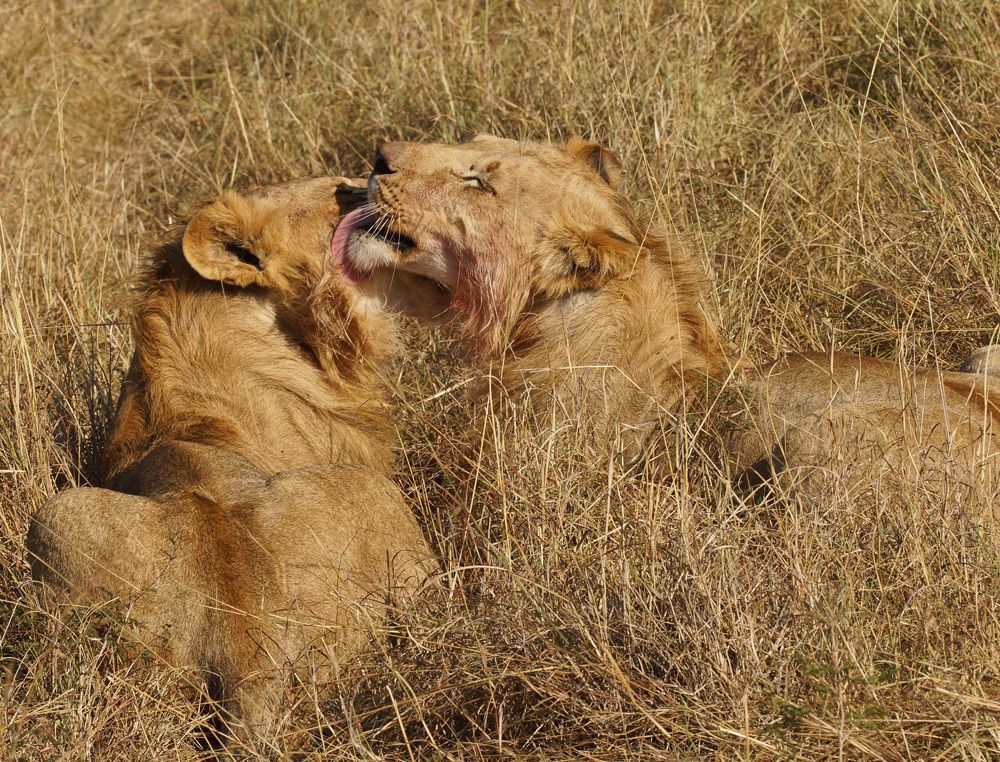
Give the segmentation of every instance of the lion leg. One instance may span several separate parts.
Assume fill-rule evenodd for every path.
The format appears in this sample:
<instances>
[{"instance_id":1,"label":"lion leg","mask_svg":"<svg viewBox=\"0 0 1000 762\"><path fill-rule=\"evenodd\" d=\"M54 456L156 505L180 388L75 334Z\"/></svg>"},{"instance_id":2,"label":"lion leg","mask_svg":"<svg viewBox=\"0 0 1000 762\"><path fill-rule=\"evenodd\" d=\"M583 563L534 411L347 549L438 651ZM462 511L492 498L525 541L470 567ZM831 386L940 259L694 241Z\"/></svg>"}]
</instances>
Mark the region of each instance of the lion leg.
<instances>
[{"instance_id":1,"label":"lion leg","mask_svg":"<svg viewBox=\"0 0 1000 762\"><path fill-rule=\"evenodd\" d=\"M127 621L131 641L149 649L174 666L194 669L211 687L216 671L227 685L236 682L228 659L215 663L206 658L205 641L214 642L214 638L206 636L212 624L211 615L221 607L211 601L201 570L201 560L212 555L210 537L201 545L188 548L190 536L198 531L183 501L167 503L106 489L85 487L67 490L52 497L32 516L26 542L33 578L72 603L102 606L113 602L127 605ZM227 657L231 656L233 643L226 643Z\"/></svg>"},{"instance_id":2,"label":"lion leg","mask_svg":"<svg viewBox=\"0 0 1000 762\"><path fill-rule=\"evenodd\" d=\"M34 577L70 594L73 599L99 603L116 599L128 602L136 637L179 666L196 668L206 681L209 695L243 737L264 737L280 718L283 683L291 670L305 676L327 673L338 655L347 654L384 615L393 596L415 591L434 568L431 554L411 511L393 482L370 470L345 466L316 466L280 474L247 491L237 503L217 503L205 494L180 494L167 503L93 487L70 490L50 499L33 517L27 541Z\"/></svg>"},{"instance_id":3,"label":"lion leg","mask_svg":"<svg viewBox=\"0 0 1000 762\"><path fill-rule=\"evenodd\" d=\"M1000 345L988 345L976 349L965 358L960 368L960 372L972 373L982 375L1000 376Z\"/></svg>"},{"instance_id":4,"label":"lion leg","mask_svg":"<svg viewBox=\"0 0 1000 762\"><path fill-rule=\"evenodd\" d=\"M948 484L962 484L978 490L991 482L996 460L991 421L999 401L983 377L918 369L907 370L905 379L899 379L900 370L893 364L844 354L822 355L809 353L787 356L767 368L751 384L750 424L741 433L741 446L731 451L748 456L736 459L740 467L763 451L766 469L753 462L753 476L780 472L784 484L816 485L831 480L859 486L876 475L890 475L900 483L917 481L936 489Z\"/></svg>"},{"instance_id":5,"label":"lion leg","mask_svg":"<svg viewBox=\"0 0 1000 762\"><path fill-rule=\"evenodd\" d=\"M262 734L272 725L279 705L280 685L266 669L267 635L259 606L263 582L252 583L244 570L259 560L250 548L257 546L251 541L240 542L236 537L248 534L239 517L225 507L186 495L166 502L104 489L87 487L68 490L49 499L32 517L26 542L34 579L72 602L98 606L119 601L127 606L130 640L152 650L174 666L193 669L227 726L234 718ZM226 594L235 584L239 595Z\"/></svg>"},{"instance_id":6,"label":"lion leg","mask_svg":"<svg viewBox=\"0 0 1000 762\"><path fill-rule=\"evenodd\" d=\"M117 599L127 602L137 597L155 581L157 574L156 559L160 551L159 504L149 499L104 489L86 487L67 490L49 499L32 517L27 537L27 547L34 579L68 592L73 599L95 602Z\"/></svg>"},{"instance_id":7,"label":"lion leg","mask_svg":"<svg viewBox=\"0 0 1000 762\"><path fill-rule=\"evenodd\" d=\"M942 497L947 494L994 495L996 459L991 453L991 440L981 421L971 416L962 417L959 410L952 408L950 416L940 409L923 409L917 412L890 406L853 402L845 404L832 404L820 413L786 422L786 428L770 464L775 486L779 485L782 492L813 496L850 495L852 500L873 490L918 490L920 494Z\"/></svg>"}]
</instances>

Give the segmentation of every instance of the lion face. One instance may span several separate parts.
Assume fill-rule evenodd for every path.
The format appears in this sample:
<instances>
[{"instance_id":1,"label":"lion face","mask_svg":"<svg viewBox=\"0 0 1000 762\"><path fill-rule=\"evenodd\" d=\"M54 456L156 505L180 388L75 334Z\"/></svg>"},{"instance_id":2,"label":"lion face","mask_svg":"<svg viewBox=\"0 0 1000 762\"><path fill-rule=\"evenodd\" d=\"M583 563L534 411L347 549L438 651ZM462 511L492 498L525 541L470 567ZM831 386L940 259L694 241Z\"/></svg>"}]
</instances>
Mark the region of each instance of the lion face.
<instances>
[{"instance_id":1,"label":"lion face","mask_svg":"<svg viewBox=\"0 0 1000 762\"><path fill-rule=\"evenodd\" d=\"M228 191L194 215L184 231L182 247L184 256L198 276L227 286L264 290L274 301L292 304L307 299L322 279L327 292L336 292L347 307L361 313L387 306L422 317L440 312L447 300L431 282L406 273L379 273L362 283L355 280L334 255L332 247L336 227L344 215L364 203L366 192L364 181L333 177L297 180L244 193Z\"/></svg>"},{"instance_id":2,"label":"lion face","mask_svg":"<svg viewBox=\"0 0 1000 762\"><path fill-rule=\"evenodd\" d=\"M573 139L566 147L483 136L462 145L387 143L379 151L367 187L367 204L346 217L336 243L355 283L386 272L411 274L432 280L452 294L451 309L477 329L509 328L532 300L560 297L576 291L599 288L610 279L628 272L643 253L631 215L617 200L614 188L621 170L613 154L595 144Z\"/></svg>"}]
</instances>

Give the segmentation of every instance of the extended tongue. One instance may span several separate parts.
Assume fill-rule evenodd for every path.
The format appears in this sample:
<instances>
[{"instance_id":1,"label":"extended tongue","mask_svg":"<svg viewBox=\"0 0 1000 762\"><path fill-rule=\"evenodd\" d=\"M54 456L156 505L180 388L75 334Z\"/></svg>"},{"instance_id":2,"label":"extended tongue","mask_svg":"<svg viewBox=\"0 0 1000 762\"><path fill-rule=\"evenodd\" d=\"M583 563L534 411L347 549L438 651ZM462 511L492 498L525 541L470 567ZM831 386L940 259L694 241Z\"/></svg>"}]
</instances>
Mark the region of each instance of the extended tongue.
<instances>
[{"instance_id":1,"label":"extended tongue","mask_svg":"<svg viewBox=\"0 0 1000 762\"><path fill-rule=\"evenodd\" d=\"M340 268L344 278L353 285L366 281L370 273L360 272L352 266L347 257L347 246L350 236L355 230L371 223L372 217L369 211L362 206L343 217L336 228L330 244L331 255Z\"/></svg>"}]
</instances>

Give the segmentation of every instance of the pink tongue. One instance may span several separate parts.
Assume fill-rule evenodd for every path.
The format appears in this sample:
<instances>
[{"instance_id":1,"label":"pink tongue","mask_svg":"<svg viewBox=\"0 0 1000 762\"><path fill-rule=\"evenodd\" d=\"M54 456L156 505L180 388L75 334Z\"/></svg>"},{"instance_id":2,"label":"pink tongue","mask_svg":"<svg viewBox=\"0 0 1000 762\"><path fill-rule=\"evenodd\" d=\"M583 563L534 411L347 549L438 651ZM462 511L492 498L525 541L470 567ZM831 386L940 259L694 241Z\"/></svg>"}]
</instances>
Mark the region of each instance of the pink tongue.
<instances>
[{"instance_id":1,"label":"pink tongue","mask_svg":"<svg viewBox=\"0 0 1000 762\"><path fill-rule=\"evenodd\" d=\"M353 285L363 282L369 277L371 273L359 272L347 258L347 243L352 233L357 229L372 221L370 213L364 206L349 213L341 219L333 235L330 246L331 254L335 262L337 262L345 279Z\"/></svg>"}]
</instances>

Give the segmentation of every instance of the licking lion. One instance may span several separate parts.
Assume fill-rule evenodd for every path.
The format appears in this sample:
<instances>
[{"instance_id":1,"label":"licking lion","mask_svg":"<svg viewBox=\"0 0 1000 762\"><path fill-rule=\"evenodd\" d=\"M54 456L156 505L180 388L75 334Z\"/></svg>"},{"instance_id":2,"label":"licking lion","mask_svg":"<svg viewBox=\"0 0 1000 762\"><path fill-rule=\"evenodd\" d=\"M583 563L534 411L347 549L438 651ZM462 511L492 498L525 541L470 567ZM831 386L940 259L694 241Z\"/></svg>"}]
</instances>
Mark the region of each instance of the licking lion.
<instances>
[{"instance_id":1,"label":"licking lion","mask_svg":"<svg viewBox=\"0 0 1000 762\"><path fill-rule=\"evenodd\" d=\"M579 139L560 146L484 136L460 145L389 143L380 148L368 186L368 204L344 220L345 257L357 279L391 272L431 278L452 293L450 309L466 347L493 362L488 378L473 394L482 399L513 398L537 420L548 421L556 414L588 431L593 446L611 444L631 457L650 458L694 406L706 412L702 423L713 430L733 475L777 470L787 477L824 471L836 459L855 461L863 451L888 468L918 477L935 468L955 465L969 482L989 474L996 460L995 417L1000 415L1000 386L986 374L943 373L840 353L792 354L760 367L728 357L707 298L707 277L681 239L660 234L617 190L622 167L610 150Z\"/></svg>"},{"instance_id":2,"label":"licking lion","mask_svg":"<svg viewBox=\"0 0 1000 762\"><path fill-rule=\"evenodd\" d=\"M367 620L377 621L391 601L420 587L435 564L415 519L390 477L393 439L382 367L396 349L396 327L385 306L403 307L418 294L424 310L439 293L401 275L352 284L330 252L334 228L345 211L359 204L358 188L342 178L316 178L243 193L228 192L200 210L155 251L140 284L133 315L135 352L103 456L101 487L73 488L52 498L34 515L27 540L35 577L87 603L125 601L136 638L171 663L195 670L224 711L256 732L265 732L278 715L284 675L295 669L325 670L327 649L342 655L363 638Z\"/></svg>"}]
</instances>

